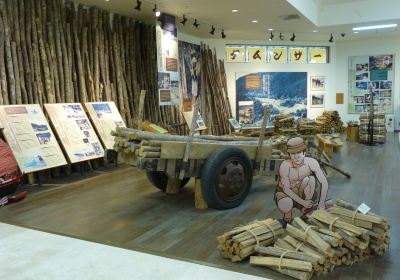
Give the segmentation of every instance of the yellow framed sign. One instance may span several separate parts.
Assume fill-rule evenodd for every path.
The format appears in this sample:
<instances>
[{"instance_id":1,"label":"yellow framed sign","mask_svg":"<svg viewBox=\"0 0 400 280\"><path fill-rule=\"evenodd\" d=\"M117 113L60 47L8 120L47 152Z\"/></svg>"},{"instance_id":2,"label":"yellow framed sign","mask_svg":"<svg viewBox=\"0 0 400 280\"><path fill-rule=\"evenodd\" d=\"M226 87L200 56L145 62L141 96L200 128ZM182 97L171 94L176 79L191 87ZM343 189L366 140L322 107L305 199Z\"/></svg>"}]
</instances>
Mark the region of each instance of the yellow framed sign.
<instances>
[{"instance_id":1,"label":"yellow framed sign","mask_svg":"<svg viewBox=\"0 0 400 280\"><path fill-rule=\"evenodd\" d=\"M229 62L245 62L245 46L227 46L226 49L226 61Z\"/></svg>"},{"instance_id":2,"label":"yellow framed sign","mask_svg":"<svg viewBox=\"0 0 400 280\"><path fill-rule=\"evenodd\" d=\"M309 48L309 63L327 63L327 48Z\"/></svg>"},{"instance_id":3,"label":"yellow framed sign","mask_svg":"<svg viewBox=\"0 0 400 280\"><path fill-rule=\"evenodd\" d=\"M266 47L258 46L248 46L247 49L247 61L250 62L266 62Z\"/></svg>"},{"instance_id":4,"label":"yellow framed sign","mask_svg":"<svg viewBox=\"0 0 400 280\"><path fill-rule=\"evenodd\" d=\"M307 61L307 48L305 47L291 47L289 48L290 58L290 62L293 63L306 63Z\"/></svg>"},{"instance_id":5,"label":"yellow framed sign","mask_svg":"<svg viewBox=\"0 0 400 280\"><path fill-rule=\"evenodd\" d=\"M269 47L268 52L268 62L273 63L287 63L287 47L280 47L276 46L278 47Z\"/></svg>"}]
</instances>

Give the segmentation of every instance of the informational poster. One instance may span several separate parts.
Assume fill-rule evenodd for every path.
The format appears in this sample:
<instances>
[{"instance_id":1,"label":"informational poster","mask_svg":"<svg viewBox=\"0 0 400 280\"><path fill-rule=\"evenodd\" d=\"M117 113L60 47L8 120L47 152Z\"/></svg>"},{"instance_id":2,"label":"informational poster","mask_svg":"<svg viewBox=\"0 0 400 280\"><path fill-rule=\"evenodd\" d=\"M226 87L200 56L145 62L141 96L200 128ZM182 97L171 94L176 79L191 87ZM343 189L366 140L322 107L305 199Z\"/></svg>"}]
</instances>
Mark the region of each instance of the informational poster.
<instances>
[{"instance_id":1,"label":"informational poster","mask_svg":"<svg viewBox=\"0 0 400 280\"><path fill-rule=\"evenodd\" d=\"M248 46L247 49L247 61L252 62L266 62L266 47L264 46Z\"/></svg>"},{"instance_id":2,"label":"informational poster","mask_svg":"<svg viewBox=\"0 0 400 280\"><path fill-rule=\"evenodd\" d=\"M80 103L59 103L57 104L45 104L45 109L53 126L68 157L70 162L73 163L80 162L92 159L104 157L104 151L95 131Z\"/></svg>"},{"instance_id":3,"label":"informational poster","mask_svg":"<svg viewBox=\"0 0 400 280\"><path fill-rule=\"evenodd\" d=\"M95 102L91 103L85 103L84 105L93 124L96 130L105 149L112 150L114 145L114 136L111 135L111 131L115 131L117 127L126 127L126 126L114 102Z\"/></svg>"},{"instance_id":4,"label":"informational poster","mask_svg":"<svg viewBox=\"0 0 400 280\"><path fill-rule=\"evenodd\" d=\"M314 48L309 48L309 63L327 63L327 49L326 47L322 48L316 47L312 47Z\"/></svg>"},{"instance_id":5,"label":"informational poster","mask_svg":"<svg viewBox=\"0 0 400 280\"><path fill-rule=\"evenodd\" d=\"M349 68L348 79L349 83L348 112L351 114L357 114L370 111L371 101L372 96L372 105L375 112L393 114L394 72L394 54L388 54L386 55L355 56L349 58Z\"/></svg>"},{"instance_id":6,"label":"informational poster","mask_svg":"<svg viewBox=\"0 0 400 280\"><path fill-rule=\"evenodd\" d=\"M232 46L232 45L226 47L226 62L245 62L245 46L241 45L242 46Z\"/></svg>"},{"instance_id":7,"label":"informational poster","mask_svg":"<svg viewBox=\"0 0 400 280\"><path fill-rule=\"evenodd\" d=\"M182 101L182 111L193 111L192 105L195 104L195 99L200 95L201 89L201 58L200 45L193 44L182 41L179 41L179 64L180 82L180 86Z\"/></svg>"},{"instance_id":8,"label":"informational poster","mask_svg":"<svg viewBox=\"0 0 400 280\"><path fill-rule=\"evenodd\" d=\"M290 47L289 50L290 62L293 63L306 63L307 61L307 48L305 47Z\"/></svg>"},{"instance_id":9,"label":"informational poster","mask_svg":"<svg viewBox=\"0 0 400 280\"><path fill-rule=\"evenodd\" d=\"M266 105L270 107L270 117L269 121L273 121L277 114L292 114L297 119L307 117L307 72L258 72L256 73L236 73L236 90L237 114L239 122L245 127L257 127L261 126L263 115L263 109ZM253 87L257 79L260 83L257 88ZM251 82L249 88L249 79Z\"/></svg>"},{"instance_id":10,"label":"informational poster","mask_svg":"<svg viewBox=\"0 0 400 280\"><path fill-rule=\"evenodd\" d=\"M157 53L158 77L159 106L166 106L170 105L175 106L180 105L180 93L179 86L180 80L178 66L178 42L175 24L174 25L175 18L173 18L173 23L167 25L168 29L163 30L159 24L156 27Z\"/></svg>"},{"instance_id":11,"label":"informational poster","mask_svg":"<svg viewBox=\"0 0 400 280\"><path fill-rule=\"evenodd\" d=\"M268 62L273 63L287 63L287 47L269 47L268 50Z\"/></svg>"},{"instance_id":12,"label":"informational poster","mask_svg":"<svg viewBox=\"0 0 400 280\"><path fill-rule=\"evenodd\" d=\"M59 145L56 140L53 132L44 115L40 105L32 105L16 105L0 106L0 127L4 127L3 133L17 161L20 168L24 173L28 173L68 164Z\"/></svg>"}]
</instances>

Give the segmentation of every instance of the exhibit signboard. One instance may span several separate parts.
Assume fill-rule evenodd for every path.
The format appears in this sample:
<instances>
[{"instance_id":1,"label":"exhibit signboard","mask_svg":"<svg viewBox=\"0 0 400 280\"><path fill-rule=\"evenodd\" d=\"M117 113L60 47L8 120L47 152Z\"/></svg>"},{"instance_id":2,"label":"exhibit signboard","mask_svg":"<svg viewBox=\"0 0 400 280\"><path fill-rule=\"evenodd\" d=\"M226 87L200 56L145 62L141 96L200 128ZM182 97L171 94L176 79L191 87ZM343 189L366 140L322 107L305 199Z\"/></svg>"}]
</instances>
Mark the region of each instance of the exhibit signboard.
<instances>
[{"instance_id":1,"label":"exhibit signboard","mask_svg":"<svg viewBox=\"0 0 400 280\"><path fill-rule=\"evenodd\" d=\"M91 125L89 120L80 103L59 103L57 104L44 104L45 108L50 120L71 163L74 163L99 158L104 156L104 151L97 136L95 131Z\"/></svg>"},{"instance_id":2,"label":"exhibit signboard","mask_svg":"<svg viewBox=\"0 0 400 280\"><path fill-rule=\"evenodd\" d=\"M111 134L111 131L115 131L116 127L126 127L126 126L114 102L89 102L84 104L85 107L88 114L91 119L94 126L99 136L104 148L107 149L112 150L114 145L114 138Z\"/></svg>"},{"instance_id":3,"label":"exhibit signboard","mask_svg":"<svg viewBox=\"0 0 400 280\"><path fill-rule=\"evenodd\" d=\"M33 104L31 105L14 105L0 106L0 127L4 128L3 133L15 157L22 172L28 173L68 164L66 160L50 126L47 121L39 104Z\"/></svg>"}]
</instances>

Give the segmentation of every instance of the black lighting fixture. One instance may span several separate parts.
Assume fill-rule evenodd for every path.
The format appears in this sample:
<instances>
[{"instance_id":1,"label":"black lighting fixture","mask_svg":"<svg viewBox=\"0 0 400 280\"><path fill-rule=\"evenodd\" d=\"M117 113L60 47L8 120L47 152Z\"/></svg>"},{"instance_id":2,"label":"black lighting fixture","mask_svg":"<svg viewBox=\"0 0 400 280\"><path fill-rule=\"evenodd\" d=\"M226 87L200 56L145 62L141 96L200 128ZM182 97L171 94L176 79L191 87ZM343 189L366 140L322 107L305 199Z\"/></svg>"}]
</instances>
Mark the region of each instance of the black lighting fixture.
<instances>
[{"instance_id":1,"label":"black lighting fixture","mask_svg":"<svg viewBox=\"0 0 400 280\"><path fill-rule=\"evenodd\" d=\"M330 36L329 42L332 43L333 41L333 34L331 32L331 38Z\"/></svg>"},{"instance_id":2,"label":"black lighting fixture","mask_svg":"<svg viewBox=\"0 0 400 280\"><path fill-rule=\"evenodd\" d=\"M137 0L137 3L135 8L134 9L138 11L141 11L141 6L142 2L139 0Z\"/></svg>"},{"instance_id":3,"label":"black lighting fixture","mask_svg":"<svg viewBox=\"0 0 400 280\"><path fill-rule=\"evenodd\" d=\"M196 30L200 25L197 21L197 20L196 18L193 24L193 26L195 26Z\"/></svg>"},{"instance_id":4,"label":"black lighting fixture","mask_svg":"<svg viewBox=\"0 0 400 280\"><path fill-rule=\"evenodd\" d=\"M216 34L215 33L215 27L212 25L210 33L212 35Z\"/></svg>"},{"instance_id":5,"label":"black lighting fixture","mask_svg":"<svg viewBox=\"0 0 400 280\"><path fill-rule=\"evenodd\" d=\"M296 36L295 36L294 32L292 36L290 39L292 42L294 41Z\"/></svg>"},{"instance_id":6,"label":"black lighting fixture","mask_svg":"<svg viewBox=\"0 0 400 280\"><path fill-rule=\"evenodd\" d=\"M284 40L284 36L281 32L279 36L280 40Z\"/></svg>"},{"instance_id":7,"label":"black lighting fixture","mask_svg":"<svg viewBox=\"0 0 400 280\"><path fill-rule=\"evenodd\" d=\"M224 29L222 29L221 34L222 39L225 39L226 37L225 32L224 34Z\"/></svg>"},{"instance_id":8,"label":"black lighting fixture","mask_svg":"<svg viewBox=\"0 0 400 280\"><path fill-rule=\"evenodd\" d=\"M152 11L153 11L156 17L159 17L161 13L157 8L157 7L156 3L155 5Z\"/></svg>"},{"instance_id":9,"label":"black lighting fixture","mask_svg":"<svg viewBox=\"0 0 400 280\"><path fill-rule=\"evenodd\" d=\"M186 23L188 19L187 19L185 15L183 15L183 18L181 22L180 23L184 26Z\"/></svg>"},{"instance_id":10,"label":"black lighting fixture","mask_svg":"<svg viewBox=\"0 0 400 280\"><path fill-rule=\"evenodd\" d=\"M270 31L269 41L272 41L274 37L273 33L271 32Z\"/></svg>"}]
</instances>

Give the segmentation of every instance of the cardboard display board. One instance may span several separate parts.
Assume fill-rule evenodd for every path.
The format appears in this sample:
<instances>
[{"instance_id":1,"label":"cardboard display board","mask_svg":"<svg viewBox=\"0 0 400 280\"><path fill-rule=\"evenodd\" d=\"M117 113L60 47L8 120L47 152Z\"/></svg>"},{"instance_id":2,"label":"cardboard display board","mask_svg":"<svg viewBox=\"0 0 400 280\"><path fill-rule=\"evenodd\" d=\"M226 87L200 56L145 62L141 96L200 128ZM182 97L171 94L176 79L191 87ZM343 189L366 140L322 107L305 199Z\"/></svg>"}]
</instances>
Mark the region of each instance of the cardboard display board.
<instances>
[{"instance_id":1,"label":"cardboard display board","mask_svg":"<svg viewBox=\"0 0 400 280\"><path fill-rule=\"evenodd\" d=\"M94 129L93 128L85 112L80 103L61 103L57 104L44 104L45 108L51 122L52 123L57 134L71 163L75 163L92 159L99 158L104 156L104 151Z\"/></svg>"},{"instance_id":2,"label":"cardboard display board","mask_svg":"<svg viewBox=\"0 0 400 280\"><path fill-rule=\"evenodd\" d=\"M0 127L4 127L3 133L15 157L22 172L28 173L68 164L59 145L56 140L53 132L44 115L40 105L34 104L32 105L14 105L0 106Z\"/></svg>"},{"instance_id":3,"label":"cardboard display board","mask_svg":"<svg viewBox=\"0 0 400 280\"><path fill-rule=\"evenodd\" d=\"M94 102L92 103L85 103L84 105L88 114L91 119L94 126L105 149L113 150L114 142L114 138L111 134L111 131L116 129L116 127L126 127L126 126L114 102Z\"/></svg>"}]
</instances>

